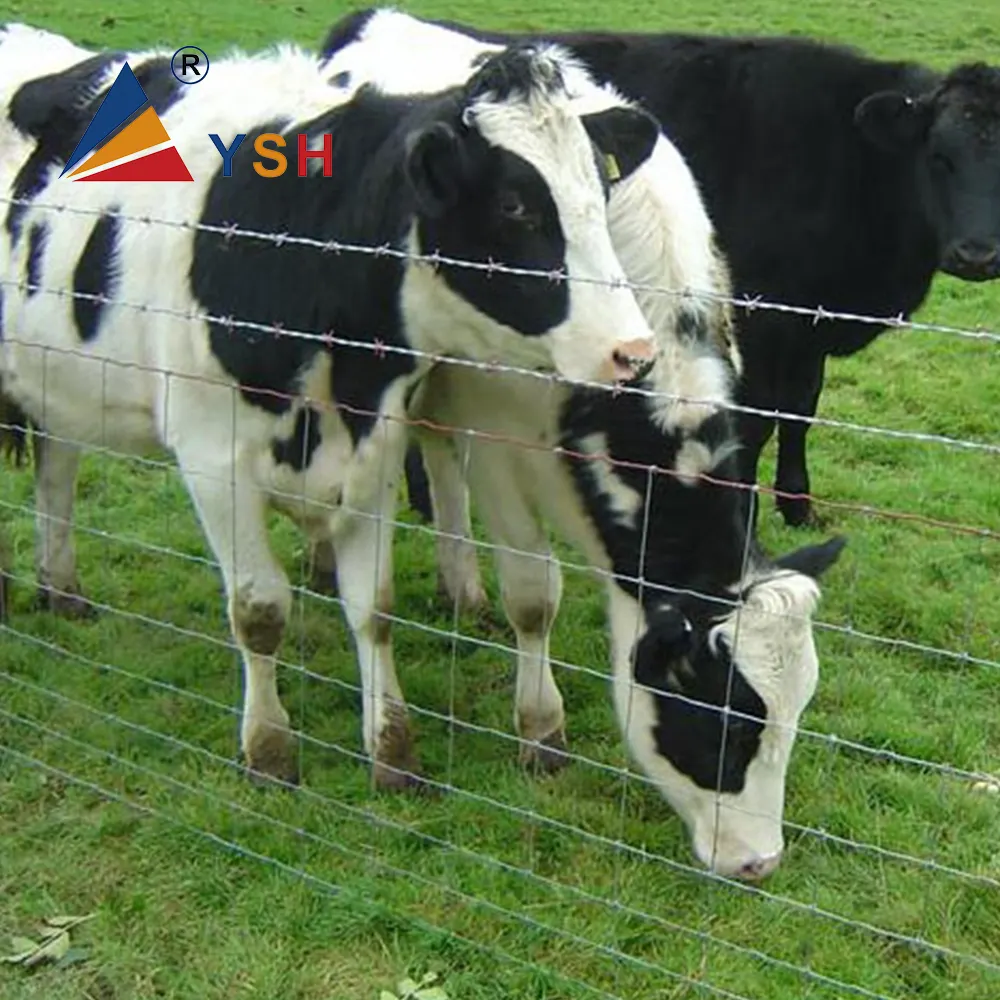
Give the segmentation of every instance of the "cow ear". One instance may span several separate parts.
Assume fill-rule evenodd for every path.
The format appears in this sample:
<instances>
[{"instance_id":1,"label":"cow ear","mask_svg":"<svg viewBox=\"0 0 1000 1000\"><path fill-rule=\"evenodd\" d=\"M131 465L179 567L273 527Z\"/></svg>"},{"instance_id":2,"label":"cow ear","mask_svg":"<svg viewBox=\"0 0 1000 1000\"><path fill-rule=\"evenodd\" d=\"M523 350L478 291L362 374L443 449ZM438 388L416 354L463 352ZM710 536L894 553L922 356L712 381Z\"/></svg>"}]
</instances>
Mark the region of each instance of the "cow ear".
<instances>
[{"instance_id":1,"label":"cow ear","mask_svg":"<svg viewBox=\"0 0 1000 1000\"><path fill-rule=\"evenodd\" d=\"M462 179L462 165L460 143L457 133L446 123L438 122L416 131L407 136L404 168L406 177L423 212L430 217L438 217L455 202Z\"/></svg>"},{"instance_id":2,"label":"cow ear","mask_svg":"<svg viewBox=\"0 0 1000 1000\"><path fill-rule=\"evenodd\" d=\"M801 548L774 560L774 565L780 568L791 570L804 574L816 580L837 561L848 540L842 536L836 536L823 543Z\"/></svg>"},{"instance_id":3,"label":"cow ear","mask_svg":"<svg viewBox=\"0 0 1000 1000\"><path fill-rule=\"evenodd\" d=\"M919 99L912 98L896 91L882 91L870 95L857 105L854 115L855 122L868 140L878 147L888 151L902 150L915 144L924 134L928 121L928 105Z\"/></svg>"},{"instance_id":4,"label":"cow ear","mask_svg":"<svg viewBox=\"0 0 1000 1000\"><path fill-rule=\"evenodd\" d=\"M672 605L665 605L649 613L647 630L637 645L635 655L634 678L638 683L650 688L663 690L677 688L675 668L679 659L690 651L693 637L693 629L689 621L681 611Z\"/></svg>"},{"instance_id":5,"label":"cow ear","mask_svg":"<svg viewBox=\"0 0 1000 1000\"><path fill-rule=\"evenodd\" d=\"M599 112L582 116L581 120L592 141L604 158L609 179L612 183L629 176L649 158L660 135L660 127L656 119L643 110L623 107L615 107Z\"/></svg>"},{"instance_id":6,"label":"cow ear","mask_svg":"<svg viewBox=\"0 0 1000 1000\"><path fill-rule=\"evenodd\" d=\"M19 130L36 138L52 130L72 135L75 130L83 131L93 118L93 108L88 106L95 80L101 76L102 68L119 60L125 60L127 53L119 51L109 51L86 59L70 69L34 78L17 89L11 99L8 114L9 119Z\"/></svg>"}]
</instances>

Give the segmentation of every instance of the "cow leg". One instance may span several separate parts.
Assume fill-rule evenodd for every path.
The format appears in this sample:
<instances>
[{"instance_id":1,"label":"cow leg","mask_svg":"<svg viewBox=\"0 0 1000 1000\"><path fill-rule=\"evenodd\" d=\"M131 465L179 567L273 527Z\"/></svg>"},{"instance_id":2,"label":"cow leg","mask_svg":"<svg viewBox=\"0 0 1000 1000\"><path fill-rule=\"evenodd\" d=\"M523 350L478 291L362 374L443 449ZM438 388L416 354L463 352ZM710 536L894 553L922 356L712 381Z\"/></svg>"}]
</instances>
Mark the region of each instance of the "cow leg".
<instances>
[{"instance_id":1,"label":"cow leg","mask_svg":"<svg viewBox=\"0 0 1000 1000\"><path fill-rule=\"evenodd\" d=\"M331 596L338 596L336 556L333 544L328 538L324 537L310 540L310 579L309 588L316 593Z\"/></svg>"},{"instance_id":2,"label":"cow leg","mask_svg":"<svg viewBox=\"0 0 1000 1000\"><path fill-rule=\"evenodd\" d=\"M559 608L563 586L560 565L551 555L546 534L527 501L517 488L518 466L504 462L504 450L485 447L469 467L470 486L490 536L496 545L495 556L505 612L517 639L517 670L514 723L522 742L520 756L522 763L551 773L567 763L564 704L552 672L549 654L549 636Z\"/></svg>"},{"instance_id":3,"label":"cow leg","mask_svg":"<svg viewBox=\"0 0 1000 1000\"><path fill-rule=\"evenodd\" d=\"M406 707L395 670L391 642L391 615L393 601L392 550L397 482L394 475L382 483L377 501L362 512L354 502L355 513L340 524L333 538L339 591L356 647L362 684L364 746L372 761L376 787L397 790L419 785L419 763L415 754Z\"/></svg>"},{"instance_id":4,"label":"cow leg","mask_svg":"<svg viewBox=\"0 0 1000 1000\"><path fill-rule=\"evenodd\" d=\"M459 443L439 435L428 435L422 443L424 459L435 518L438 571L438 590L453 607L457 604L460 611L476 611L486 606L487 598L480 577L476 549L471 540L472 534L468 491L463 475L465 448L461 454L456 453Z\"/></svg>"},{"instance_id":5,"label":"cow leg","mask_svg":"<svg viewBox=\"0 0 1000 1000\"><path fill-rule=\"evenodd\" d=\"M412 509L417 512L426 523L434 523L434 508L427 475L422 460L420 447L413 443L408 449L406 455L405 470L409 503Z\"/></svg>"},{"instance_id":6,"label":"cow leg","mask_svg":"<svg viewBox=\"0 0 1000 1000\"><path fill-rule=\"evenodd\" d=\"M566 764L565 714L562 696L552 673L549 651L549 638L561 601L562 581L560 565L547 549L543 535L539 532L532 554L523 554L502 549L497 552L497 565L505 611L516 635L518 652L515 700L515 727L522 741L520 756L522 764L547 772L557 770Z\"/></svg>"},{"instance_id":7,"label":"cow leg","mask_svg":"<svg viewBox=\"0 0 1000 1000\"><path fill-rule=\"evenodd\" d=\"M772 419L758 415L738 412L738 431L741 447L738 457L738 469L739 481L746 487L752 487L757 484L760 455L773 433L775 424ZM744 519L749 521L752 530L756 529L760 506L759 499L753 490L747 488L742 490L744 497ZM752 513L749 505L753 505Z\"/></svg>"},{"instance_id":8,"label":"cow leg","mask_svg":"<svg viewBox=\"0 0 1000 1000\"><path fill-rule=\"evenodd\" d=\"M806 437L811 424L803 420L780 420L778 432L778 451L775 487L778 492L776 504L787 525L792 527L809 526L818 527L822 523L812 508L806 452ZM791 370L782 399L787 412L809 418L815 416L824 378L825 356L806 358ZM782 494L797 494L790 497Z\"/></svg>"},{"instance_id":9,"label":"cow leg","mask_svg":"<svg viewBox=\"0 0 1000 1000\"><path fill-rule=\"evenodd\" d=\"M38 587L38 606L66 618L76 619L94 616L94 608L82 595L77 574L72 520L80 450L77 446L55 439L41 432L35 432L33 436L36 492L36 576Z\"/></svg>"},{"instance_id":10,"label":"cow leg","mask_svg":"<svg viewBox=\"0 0 1000 1000\"><path fill-rule=\"evenodd\" d=\"M289 729L289 717L277 692L276 655L291 607L291 588L287 577L270 549L266 521L266 500L245 468L222 460L215 464L200 462L201 472L179 454L179 465L211 547L220 564L224 580L230 624L244 664L244 698L241 737L243 756L252 777L273 778L285 783L297 783L299 775L295 739Z\"/></svg>"}]
</instances>

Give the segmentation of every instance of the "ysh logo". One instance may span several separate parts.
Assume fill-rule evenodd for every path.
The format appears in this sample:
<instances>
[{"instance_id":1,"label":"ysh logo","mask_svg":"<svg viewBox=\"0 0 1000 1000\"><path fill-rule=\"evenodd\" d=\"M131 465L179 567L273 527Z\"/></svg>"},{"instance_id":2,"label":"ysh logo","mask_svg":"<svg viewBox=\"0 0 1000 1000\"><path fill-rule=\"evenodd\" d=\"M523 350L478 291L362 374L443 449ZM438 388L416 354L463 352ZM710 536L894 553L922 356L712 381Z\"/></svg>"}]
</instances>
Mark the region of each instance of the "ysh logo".
<instances>
[{"instance_id":1,"label":"ysh logo","mask_svg":"<svg viewBox=\"0 0 1000 1000\"><path fill-rule=\"evenodd\" d=\"M192 176L130 67L126 61L103 100L94 117L60 175L67 175L75 181L193 181Z\"/></svg>"}]
</instances>

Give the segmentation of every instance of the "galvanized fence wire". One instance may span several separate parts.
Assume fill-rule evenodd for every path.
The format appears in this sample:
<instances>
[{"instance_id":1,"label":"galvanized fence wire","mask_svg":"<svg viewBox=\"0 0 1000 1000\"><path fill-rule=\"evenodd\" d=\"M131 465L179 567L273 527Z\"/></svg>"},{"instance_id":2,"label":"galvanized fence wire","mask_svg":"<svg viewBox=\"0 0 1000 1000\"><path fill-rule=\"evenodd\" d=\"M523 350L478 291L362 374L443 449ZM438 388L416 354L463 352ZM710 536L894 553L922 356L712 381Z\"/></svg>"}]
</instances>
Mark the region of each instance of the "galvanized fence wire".
<instances>
[{"instance_id":1,"label":"galvanized fence wire","mask_svg":"<svg viewBox=\"0 0 1000 1000\"><path fill-rule=\"evenodd\" d=\"M956 962L991 973L1000 973L1000 965L987 958L951 947L915 934L904 933L781 893L725 877L629 842L626 829L627 798L633 786L655 789L655 781L637 772L630 763L620 766L571 750L564 751L568 761L622 783L616 807L618 834L614 838L547 814L537 802L529 809L456 781L456 737L463 733L489 738L516 747L525 743L521 736L459 717L456 707L456 678L460 646L497 652L506 658L517 657L516 647L463 632L458 604L453 605L450 629L394 613L384 614L392 623L450 645L448 711L443 712L410 702L407 707L413 715L447 726L448 737L447 781L421 774L421 782L451 797L512 817L527 826L545 829L610 851L616 863L611 897L600 895L491 855L384 816L374 810L358 808L334 796L322 794L306 785L298 790L303 799L317 802L338 812L347 813L372 825L422 842L457 858L500 871L558 895L573 897L580 905L601 906L671 933L697 940L704 948L721 949L787 973L791 973L814 985L835 989L850 995L895 1000L890 996L808 966L732 940L720 934L690 926L625 902L620 898L622 865L626 859L654 863L678 875L765 901L808 916L816 921L859 931L881 941L903 944L927 955ZM429 887L453 895L463 903L563 938L577 947L702 992L744 1000L749 998L622 950L542 921L531 915L456 889L444 881L399 868L370 852L362 854L365 861L381 867L397 878L428 883ZM298 331L144 303L130 303L119 299L35 285L32 293L81 298L147 313L162 314L184 322L213 321L250 332L319 340L325 347L353 347L372 351L377 357L394 351L431 361L472 367L495 372L511 372L557 383L568 381L552 373L529 371L508 365L442 357L393 345L365 343L340 337L333 331ZM13 726L59 742L90 755L101 757L135 774L153 777L179 792L199 796L240 815L274 826L293 838L307 840L346 855L354 849L263 812L251 809L234 798L221 795L208 783L194 786L156 769L146 767L87 741L6 708L0 708L0 715ZM322 242L290 234L262 233L233 227L219 227L142 217L129 220L149 225L164 225L190 231L200 230L223 235L228 239L245 239L269 242L277 246L300 245L325 253L359 253L377 256L413 257L433 266L471 267L492 272L506 271L517 274L532 274L551 281L566 281L565 274L533 272L497 264L455 260L437 255L416 255L387 246L369 247L333 241ZM194 702L235 722L240 715L239 707L176 684L86 656L66 646L23 630L13 621L0 627L4 639L44 651L61 660L104 677L112 676ZM40 768L106 797L117 800L257 860L280 867L327 891L347 891L303 868L287 865L213 831L181 819L169 809L154 809L85 776L65 770L12 745L5 752L26 765ZM786 819L784 826L806 842L824 843L877 859L882 864L893 862L931 875L993 890L1000 887L1000 881L991 875L967 870L937 860L852 838ZM174 750L195 754L204 760L231 771L241 765L205 747L99 709L47 686L33 682L11 670L0 670L0 677L6 685L90 716L110 729L117 728L164 744ZM986 774L931 760L800 726L796 730L800 744L813 742L834 751L846 750L873 761L884 761L904 769L967 783L992 780ZM766 309L812 317L816 323L828 320L843 320L954 336L991 345L1000 342L1000 334L979 330L966 330L935 324L913 323L897 318L875 318L749 299L724 299L738 309ZM723 407L769 417L776 416L861 433L992 455L1000 454L1000 445L917 431L906 431L841 421L768 411L726 403ZM870 643L896 652L931 656L984 668L1000 667L996 660L970 654L968 650L941 648L915 639L871 633L839 622L816 620L817 629L854 641ZM821 498L811 498L818 506L826 502L834 509L903 523L910 522L927 528L996 541L1000 533L990 527L947 522L912 511L890 511L868 505L825 501ZM102 613L171 633L186 641L236 651L235 642L128 608L88 599L87 603ZM124 534L72 523L73 531L157 556L174 558L217 570L216 560ZM279 666L302 683L321 683L353 695L361 694L360 685L311 671L305 664L305 652L300 648L299 663L280 658ZM329 751L361 765L370 762L366 753L293 727L301 748L309 746ZM730 670L723 709L676 692L656 693L723 714L724 741L730 718L749 718L730 706L734 672ZM94 452L110 459L124 458L141 468L171 470L172 463L151 458L122 455L109 448L90 448ZM553 669L606 681L608 670L551 658ZM671 469L643 466L647 477L642 543L644 553L649 527L650 484L654 475L672 475ZM565 975L557 968L547 969L552 975L574 988L582 988L598 996L613 997L618 995ZM438 528L392 519L395 530L423 537L441 535ZM609 579L612 573L560 556L559 565L563 568ZM665 587L641 578L628 580L640 590L657 586L671 594L679 592L717 601L717 596ZM344 599L319 596L303 586L294 586L296 596L344 607ZM663 393L634 386L609 387L593 386L609 391L664 397ZM36 208L99 216L100 211L26 202ZM640 291L689 297L711 293L631 286ZM477 538L469 540L476 550L494 553L505 547ZM26 505L0 501L7 512L28 516L33 512ZM469 436L490 438L469 428L435 428ZM415 916L414 921L443 934L463 937L446 928L437 927ZM31 586L33 581L23 574L7 573L14 584ZM534 552L519 552L520 556L548 560L547 573L553 556ZM85 353L72 348L44 347L53 354ZM175 372L158 372L169 380L195 377ZM7 342L20 342L18 330L4 330ZM737 614L737 649L741 600L735 597L731 603ZM470 939L471 946L495 952L496 948ZM540 447L536 443L507 440L523 448ZM503 959L531 966L522 959L505 954ZM353 510L354 517L377 517L365 511ZM714 480L716 484L745 489L739 484ZM749 564L750 549L743 553L744 572ZM5 279L0 284L18 286L24 282ZM283 499L305 502L305 496L293 495ZM104 364L112 366L124 363L102 358ZM775 492L756 485L754 493ZM574 455L562 447L557 451L564 456ZM304 602L299 600L300 615L305 615ZM712 401L685 399L688 403ZM293 637L286 635L286 649Z\"/></svg>"},{"instance_id":2,"label":"galvanized fence wire","mask_svg":"<svg viewBox=\"0 0 1000 1000\"><path fill-rule=\"evenodd\" d=\"M810 981L835 986L853 995L882 998L886 995L849 983L724 938L615 901L611 901L486 854L463 847L412 826L297 785L296 793L376 826L385 827L487 867L502 870L594 905L613 905L616 910L659 927L749 957L773 967L795 972ZM948 957L1000 972L996 964L914 936L901 934L746 884L737 882L631 845L614 841L461 788L427 779L432 786L449 795L472 798L503 810L520 812L525 822L543 823L584 838L597 840L614 849L656 861L695 878L724 884L741 892L802 910L820 919L863 930L881 939L905 943L942 957ZM199 786L194 786L0 707L0 716L92 754L100 754L134 772L163 781L175 789L195 793L230 809L277 826L296 836L313 840L340 853L352 853L347 847ZM176 750L184 750L228 770L241 770L241 764L204 747L105 711L0 669L0 680L101 720L103 724L153 738ZM38 646L68 662L87 667L100 674L116 674L194 700L235 717L239 710L194 692L91 659L51 641L8 626L3 630L20 640ZM639 963L718 996L739 996L653 964ZM561 935L562 931L473 896L463 899ZM321 741L299 731L300 737L362 763L367 755L342 746ZM427 882L423 876L374 859L377 865L398 876ZM968 873L921 861L922 865L939 873L976 879ZM4 747L18 757L50 770L50 765L14 748ZM229 846L239 846L218 838L212 833L179 821L181 825ZM877 849L884 857L911 862L920 860ZM596 942L577 938L575 943L601 948ZM613 951L614 956L631 963L634 957ZM154 815L174 821L171 816L139 806ZM78 776L59 771L67 779L80 783ZM106 787L81 782L104 794ZM996 886L996 880L982 878L983 883Z\"/></svg>"},{"instance_id":3,"label":"galvanized fence wire","mask_svg":"<svg viewBox=\"0 0 1000 1000\"><path fill-rule=\"evenodd\" d=\"M657 927L728 949L775 967L802 974L809 980L835 986L856 995L881 998L883 995L789 963L756 949L748 948L694 928L665 919L545 877L530 869L513 865L387 818L371 811L357 808L303 787L301 794L358 817L376 826L386 827L423 841L445 852L452 852L484 866L504 871L590 904L612 905L623 914L651 922ZM112 760L146 776L164 780L176 789L199 793L225 806L270 822L276 822L297 836L316 837L323 846L342 852L344 847L261 813L250 810L242 804L172 778L158 771L127 760L117 755L0 708L0 714L11 721L89 752L103 752ZM195 753L229 769L238 768L238 764L199 746L127 721L116 715L97 711L88 705L0 671L0 678L93 715L109 725L122 727L163 740L177 749ZM663 969L667 976L694 985L694 979ZM709 984L701 984L703 988L717 995L734 996ZM464 896L462 900L489 906L488 901ZM387 870L407 878L412 874L387 866ZM514 911L502 910L504 916L520 917ZM584 939L578 942L592 947L593 943ZM541 924L547 930L559 930Z\"/></svg>"},{"instance_id":4,"label":"galvanized fence wire","mask_svg":"<svg viewBox=\"0 0 1000 1000\"><path fill-rule=\"evenodd\" d=\"M116 790L55 766L14 748L5 747L4 752L25 766L90 791L104 800L112 801L247 859L275 869L332 896L349 896L352 905L393 916L392 911L365 896L317 875L199 826L183 821L174 813L152 807ZM316 840L342 854L353 855L358 854L336 843L316 837L303 830L191 785L150 770L56 730L52 730L0 708L0 715L35 731L44 733L92 755L100 755L137 773L163 778L177 790L188 791L222 804L244 815L261 819L306 840ZM470 949L533 971L538 966L513 953L446 929L410 913L407 921L434 936L457 942ZM616 994L612 994L553 969L550 974L557 981L606 1000L626 1000ZM740 995L714 989L684 976L694 988L736 1000L748 1000ZM376 859L374 863L388 873L404 877L410 874ZM455 893L462 901L481 906L484 902L467 894ZM529 919L525 923L538 927L537 923ZM576 941L589 946L587 940Z\"/></svg>"},{"instance_id":5,"label":"galvanized fence wire","mask_svg":"<svg viewBox=\"0 0 1000 1000\"><path fill-rule=\"evenodd\" d=\"M873 759L910 767L963 782L991 781L991 775L854 741L834 734L799 725L795 729L798 739L818 741L833 748L839 747ZM98 614L108 614L237 654L240 649L231 638L223 638L81 595L81 601ZM463 632L456 624L450 629L385 612L388 622L438 639L512 657L518 654L515 646ZM814 830L787 820L788 829L816 834L819 838L842 841L857 850L892 857L923 867L929 867L978 882L1000 885L995 879L944 867L931 860L892 852L874 844L838 838L824 830ZM466 720L419 705L409 705L414 715L448 724L453 731L463 730L521 746L526 741L516 734ZM104 663L100 669L239 715L239 709L191 691ZM358 684L316 672L302 663L276 657L276 665L307 680L359 695L362 689ZM561 751L568 759L613 776L628 775L631 781L656 788L653 778L567 750ZM574 673L604 681L608 676L604 670L551 657L551 665L568 674ZM128 546L160 555L168 554L218 569L211 560L166 548L127 541ZM315 593L302 584L291 588L298 597L344 609L344 598ZM70 651L6 626L6 632L65 656L75 655ZM695 707L719 712L718 706L681 694L668 691L661 696ZM348 752L305 731L292 728L292 734L327 749ZM14 583L30 588L35 579L9 570L6 577ZM750 720L755 718L730 706L725 711L732 717ZM122 542L116 534L86 529L97 537ZM0 502L0 508L28 513L24 506ZM790 728L777 720L771 723L776 730ZM635 681L635 690L651 690ZM410 523L398 522L401 528L414 528ZM735 805L733 810L755 815ZM364 754L356 754L358 760L368 760ZM425 776L421 780L433 784L433 779Z\"/></svg>"}]
</instances>

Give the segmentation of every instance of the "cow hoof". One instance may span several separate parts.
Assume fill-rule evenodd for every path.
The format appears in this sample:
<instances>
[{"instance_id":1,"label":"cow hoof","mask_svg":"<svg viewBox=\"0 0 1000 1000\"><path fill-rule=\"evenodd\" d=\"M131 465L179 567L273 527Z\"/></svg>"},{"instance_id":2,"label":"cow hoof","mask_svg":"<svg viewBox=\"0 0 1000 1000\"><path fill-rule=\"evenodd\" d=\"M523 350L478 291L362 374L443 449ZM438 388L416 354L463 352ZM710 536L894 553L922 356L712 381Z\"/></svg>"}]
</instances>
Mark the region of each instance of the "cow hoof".
<instances>
[{"instance_id":1,"label":"cow hoof","mask_svg":"<svg viewBox=\"0 0 1000 1000\"><path fill-rule=\"evenodd\" d=\"M36 608L41 611L47 611L59 617L70 620L92 620L99 616L95 606L76 590L56 590L49 587L40 586L37 593Z\"/></svg>"},{"instance_id":2,"label":"cow hoof","mask_svg":"<svg viewBox=\"0 0 1000 1000\"><path fill-rule=\"evenodd\" d=\"M779 501L777 505L786 525L791 528L795 528L823 530L827 525L828 519L818 514L810 502L806 501Z\"/></svg>"},{"instance_id":3,"label":"cow hoof","mask_svg":"<svg viewBox=\"0 0 1000 1000\"><path fill-rule=\"evenodd\" d=\"M406 714L399 706L389 709L385 726L380 735L373 764L374 783L377 789L394 792L414 790L427 790L421 775L421 767L414 749L414 742Z\"/></svg>"},{"instance_id":4,"label":"cow hoof","mask_svg":"<svg viewBox=\"0 0 1000 1000\"><path fill-rule=\"evenodd\" d=\"M420 772L419 765L415 760L405 764L391 764L380 761L375 761L373 768L374 783L377 790L395 793L408 792L429 795L432 791Z\"/></svg>"},{"instance_id":5,"label":"cow hoof","mask_svg":"<svg viewBox=\"0 0 1000 1000\"><path fill-rule=\"evenodd\" d=\"M298 768L294 763L290 765L284 774L274 774L259 770L246 763L245 768L247 779L254 788L265 789L277 787L289 790L297 787L300 783L300 776Z\"/></svg>"},{"instance_id":6,"label":"cow hoof","mask_svg":"<svg viewBox=\"0 0 1000 1000\"><path fill-rule=\"evenodd\" d=\"M259 731L253 736L244 755L245 767L248 779L256 787L270 787L277 784L286 787L293 787L299 784L300 776L296 741L288 731L273 727L261 727Z\"/></svg>"},{"instance_id":7,"label":"cow hoof","mask_svg":"<svg viewBox=\"0 0 1000 1000\"><path fill-rule=\"evenodd\" d=\"M521 765L534 773L549 774L554 774L566 767L569 762L569 757L567 753L567 743L564 730L559 729L538 741L527 743L522 743L519 756Z\"/></svg>"}]
</instances>

